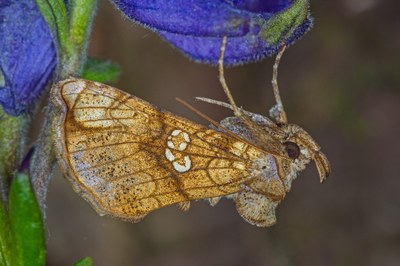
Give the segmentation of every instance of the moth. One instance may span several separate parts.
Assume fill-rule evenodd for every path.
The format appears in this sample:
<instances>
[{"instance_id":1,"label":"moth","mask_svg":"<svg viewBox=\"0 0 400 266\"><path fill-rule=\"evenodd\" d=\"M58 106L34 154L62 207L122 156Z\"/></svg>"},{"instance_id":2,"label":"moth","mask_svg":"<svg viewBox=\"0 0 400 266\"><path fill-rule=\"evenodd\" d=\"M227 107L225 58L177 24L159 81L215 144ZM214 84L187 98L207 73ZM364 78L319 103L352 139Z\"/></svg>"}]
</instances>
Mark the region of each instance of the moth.
<instances>
[{"instance_id":1,"label":"moth","mask_svg":"<svg viewBox=\"0 0 400 266\"><path fill-rule=\"evenodd\" d=\"M330 174L330 167L326 156L321 152L320 147L307 132L297 125L288 123L279 94L277 79L278 64L284 49L277 56L273 71L273 87L277 104L270 110L270 117L263 116L246 111L237 106L224 79L223 61L226 42L224 37L219 62L219 76L222 87L230 103L203 98L199 100L231 109L234 114L209 128L163 110L139 98L107 85L82 79L72 78L60 82L53 87L51 94L56 116L53 127L55 146L60 167L76 192L89 202L98 213L134 222L139 221L150 212L167 205L176 204L183 210L189 210L191 200L207 199L213 207L223 197L231 198L235 202L238 213L249 223L261 227L271 226L276 222L275 209L290 190L292 182L310 161L314 161L318 170L321 182Z\"/></svg>"}]
</instances>

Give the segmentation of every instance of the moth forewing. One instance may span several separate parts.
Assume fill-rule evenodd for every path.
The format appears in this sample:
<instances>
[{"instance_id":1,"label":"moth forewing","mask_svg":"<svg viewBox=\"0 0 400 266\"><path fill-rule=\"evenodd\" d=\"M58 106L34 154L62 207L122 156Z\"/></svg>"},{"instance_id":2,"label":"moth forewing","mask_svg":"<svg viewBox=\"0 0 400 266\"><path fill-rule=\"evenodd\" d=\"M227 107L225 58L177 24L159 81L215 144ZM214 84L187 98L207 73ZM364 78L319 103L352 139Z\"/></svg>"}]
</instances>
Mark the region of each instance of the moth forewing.
<instances>
[{"instance_id":1,"label":"moth forewing","mask_svg":"<svg viewBox=\"0 0 400 266\"><path fill-rule=\"evenodd\" d=\"M181 209L187 210L189 206L188 201L205 198L216 198L226 195L233 195L242 190L242 184L252 179L251 168L255 159L264 156L264 152L239 139L194 123L157 108L146 102L112 87L103 84L77 79L69 79L59 83L52 90L53 103L57 106L56 117L53 127L58 157L61 168L75 189L101 214L106 214L126 220L137 221L153 210L176 203L180 204Z\"/></svg>"}]
</instances>

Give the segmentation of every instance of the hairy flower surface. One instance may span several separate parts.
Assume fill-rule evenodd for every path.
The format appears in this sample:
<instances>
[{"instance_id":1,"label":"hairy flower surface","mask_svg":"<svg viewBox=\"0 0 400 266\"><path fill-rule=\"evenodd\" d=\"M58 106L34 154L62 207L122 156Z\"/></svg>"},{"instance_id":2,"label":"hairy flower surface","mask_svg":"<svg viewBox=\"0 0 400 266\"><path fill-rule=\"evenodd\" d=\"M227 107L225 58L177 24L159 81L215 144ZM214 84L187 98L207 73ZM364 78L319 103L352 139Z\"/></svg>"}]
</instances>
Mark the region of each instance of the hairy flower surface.
<instances>
[{"instance_id":1,"label":"hairy flower surface","mask_svg":"<svg viewBox=\"0 0 400 266\"><path fill-rule=\"evenodd\" d=\"M51 76L57 63L56 50L50 30L41 15L34 0L0 0L0 102L5 112L11 115L18 115L22 113L29 112L32 108L35 101L43 90Z\"/></svg>"},{"instance_id":2,"label":"hairy flower surface","mask_svg":"<svg viewBox=\"0 0 400 266\"><path fill-rule=\"evenodd\" d=\"M312 20L309 13L309 0L207 0L154 0L150 1L130 0L114 0L117 7L131 19L144 25L162 36L169 42L195 61L216 64L220 53L221 40L223 36L229 37L225 57L225 64L234 65L258 60L276 53L283 44L290 45L308 31L312 25Z\"/></svg>"}]
</instances>

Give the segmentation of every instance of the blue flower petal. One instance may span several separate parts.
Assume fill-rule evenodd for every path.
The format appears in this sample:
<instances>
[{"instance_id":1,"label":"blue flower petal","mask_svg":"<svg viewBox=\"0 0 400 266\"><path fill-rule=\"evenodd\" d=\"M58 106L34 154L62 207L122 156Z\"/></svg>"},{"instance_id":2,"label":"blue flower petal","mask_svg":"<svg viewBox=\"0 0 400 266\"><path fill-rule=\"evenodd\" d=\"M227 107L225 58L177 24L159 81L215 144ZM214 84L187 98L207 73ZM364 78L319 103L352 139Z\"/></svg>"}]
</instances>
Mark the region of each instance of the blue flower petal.
<instances>
[{"instance_id":1,"label":"blue flower petal","mask_svg":"<svg viewBox=\"0 0 400 266\"><path fill-rule=\"evenodd\" d=\"M267 56L271 56L277 53L281 46L281 42L274 45L269 43L261 38L255 38L251 33L244 36L234 37L229 37L224 58L224 64L232 66L261 60ZM216 59L220 57L220 49L222 41L222 37L203 37L191 36L171 33L164 31L158 33L166 39L166 40L179 49L190 58L197 62L213 64L217 63ZM290 45L304 34L306 29L311 28L311 21L307 20L294 32L290 38L285 41L286 46Z\"/></svg>"},{"instance_id":2,"label":"blue flower petal","mask_svg":"<svg viewBox=\"0 0 400 266\"><path fill-rule=\"evenodd\" d=\"M211 0L207 1L201 0L154 0L150 1L128 0L114 0L117 6L130 18L148 27L159 34L176 47L195 61L216 64L218 60L222 37L228 35L228 43L225 55L225 65L234 65L258 60L276 53L283 43L289 46L311 28L312 22L308 10L308 0L295 1L283 0ZM278 17L296 4L306 6L299 14L304 15L304 19L294 16L288 18L282 15L282 19L287 19L285 26L279 25Z\"/></svg>"},{"instance_id":3,"label":"blue flower petal","mask_svg":"<svg viewBox=\"0 0 400 266\"><path fill-rule=\"evenodd\" d=\"M51 76L56 66L57 60L56 49L49 29L37 8L34 0L3 0L0 5L0 69L3 79L0 83L0 102L3 107L4 111L11 115L18 115L22 113L28 112L33 108L33 104L45 87Z\"/></svg>"},{"instance_id":4,"label":"blue flower petal","mask_svg":"<svg viewBox=\"0 0 400 266\"><path fill-rule=\"evenodd\" d=\"M253 12L265 12L276 13L288 7L291 3L291 1L285 0L231 0L232 4L238 8L240 9L244 9Z\"/></svg>"}]
</instances>

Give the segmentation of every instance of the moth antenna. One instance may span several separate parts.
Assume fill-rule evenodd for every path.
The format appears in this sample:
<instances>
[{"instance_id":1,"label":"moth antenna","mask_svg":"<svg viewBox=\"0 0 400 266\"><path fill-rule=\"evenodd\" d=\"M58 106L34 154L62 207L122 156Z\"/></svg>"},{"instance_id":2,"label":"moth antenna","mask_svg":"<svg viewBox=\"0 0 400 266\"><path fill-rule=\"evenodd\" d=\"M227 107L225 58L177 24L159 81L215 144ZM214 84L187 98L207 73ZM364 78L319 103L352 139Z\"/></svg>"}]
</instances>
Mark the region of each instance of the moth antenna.
<instances>
[{"instance_id":1,"label":"moth antenna","mask_svg":"<svg viewBox=\"0 0 400 266\"><path fill-rule=\"evenodd\" d=\"M287 117L281 99L279 91L278 80L278 69L281 58L283 54L286 49L286 45L283 45L276 57L275 62L273 66L273 77L271 82L272 84L274 95L276 101L276 105L270 109L270 116L275 119L278 124L287 124Z\"/></svg>"},{"instance_id":2,"label":"moth antenna","mask_svg":"<svg viewBox=\"0 0 400 266\"><path fill-rule=\"evenodd\" d=\"M176 100L180 103L184 105L184 106L198 115L215 126L224 130L231 136L237 139L238 139L238 136L233 133L228 129L223 126L219 123L206 115L198 110L194 107L185 101L181 99L178 97L176 97ZM243 141L241 138L239 139L242 141Z\"/></svg>"},{"instance_id":3,"label":"moth antenna","mask_svg":"<svg viewBox=\"0 0 400 266\"><path fill-rule=\"evenodd\" d=\"M227 41L227 36L224 36L222 42L220 52L220 57L218 62L219 70L219 80L223 89L223 90L227 97L230 105L233 111L235 116L237 117L247 125L251 128L254 124L254 123L247 114L247 113L237 106L235 102L227 84L226 81L224 74L224 64L223 66L224 57Z\"/></svg>"},{"instance_id":4,"label":"moth antenna","mask_svg":"<svg viewBox=\"0 0 400 266\"><path fill-rule=\"evenodd\" d=\"M220 56L218 61L219 71L219 80L224 92L226 95L234 113L236 116L242 118L243 114L241 110L236 104L231 93L227 84L226 81L224 74L224 65L223 60L224 62L224 57L227 41L227 36L223 36L222 42L220 50Z\"/></svg>"},{"instance_id":5,"label":"moth antenna","mask_svg":"<svg viewBox=\"0 0 400 266\"><path fill-rule=\"evenodd\" d=\"M184 105L184 106L198 115L215 126L223 130L227 134L237 140L245 143L255 148L256 149L264 151L263 149L251 143L237 135L230 130L206 115L198 110L194 107L185 101L181 99L178 97L174 98L180 103ZM280 154L273 151L267 151L270 153L278 157L285 157ZM226 103L220 102L227 105L229 105ZM205 99L210 100L210 99L205 98Z\"/></svg>"}]
</instances>

